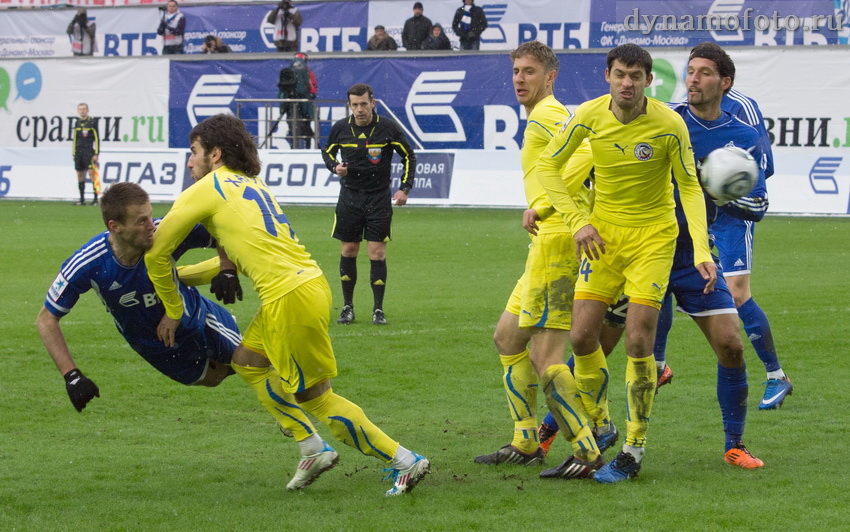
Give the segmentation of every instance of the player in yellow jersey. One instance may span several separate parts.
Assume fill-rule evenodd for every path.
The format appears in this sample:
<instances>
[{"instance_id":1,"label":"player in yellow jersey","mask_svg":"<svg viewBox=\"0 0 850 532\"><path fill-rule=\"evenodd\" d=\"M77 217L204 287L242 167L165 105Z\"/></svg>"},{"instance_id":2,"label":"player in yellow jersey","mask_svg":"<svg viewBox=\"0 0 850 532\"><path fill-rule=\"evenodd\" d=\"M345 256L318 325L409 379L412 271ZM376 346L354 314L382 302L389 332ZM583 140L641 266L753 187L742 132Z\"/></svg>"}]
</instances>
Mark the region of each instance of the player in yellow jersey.
<instances>
[{"instance_id":1,"label":"player in yellow jersey","mask_svg":"<svg viewBox=\"0 0 850 532\"><path fill-rule=\"evenodd\" d=\"M297 490L309 485L323 472L333 467L338 460L337 452L298 419L305 411L324 423L338 440L387 463L394 482L387 496L408 493L430 470L429 460L399 445L371 422L357 405L334 393L328 380L337 374L335 358L328 333L331 303L330 289L321 270L298 240L285 215L262 179L258 178L261 167L255 144L240 119L224 114L205 119L190 132L191 154L188 164L195 183L181 194L159 226L153 247L145 257L149 275L166 310L158 329L158 336L170 346L184 307L174 284L170 253L196 223L203 224L218 241L223 259L232 260L238 270L251 279L262 303L232 358L232 368L248 382L267 387L270 395L274 386L294 395L297 405L281 400L279 409L299 445L302 455L295 474L286 489ZM280 377L276 380L270 377L275 370Z\"/></svg>"},{"instance_id":2,"label":"player in yellow jersey","mask_svg":"<svg viewBox=\"0 0 850 532\"><path fill-rule=\"evenodd\" d=\"M717 271L709 251L703 192L697 180L688 130L681 117L662 103L646 97L643 90L652 82L652 59L650 54L635 44L626 44L609 51L605 75L611 94L581 104L561 131L553 138L538 160L538 177L575 237L577 255L583 255L576 287L571 344L577 357L603 353L598 339L607 307L622 292L630 298L626 327L627 437L622 451L594 475L598 482L610 483L636 476L644 454L645 437L655 391L656 369L652 351L659 309L667 288L678 232L671 174L676 179L694 247L695 265L706 282L705 292L712 291ZM560 168L578 149L586 138L590 142L595 175L595 203L589 216L578 207L560 178Z\"/></svg>"},{"instance_id":3,"label":"player in yellow jersey","mask_svg":"<svg viewBox=\"0 0 850 532\"><path fill-rule=\"evenodd\" d=\"M524 273L518 282L498 323L494 339L504 370L503 380L514 425L513 441L494 453L476 457L474 462L486 464L510 463L528 465L541 463L545 455L538 442L536 409L538 381L542 384L548 405L571 442L573 451L559 474L552 477L586 478L604 464L580 397L590 398L587 410L592 410L598 422L594 428L607 434L610 446L616 437L616 431L607 419L607 368L604 357L578 357L575 379L563 359L568 344L574 286L578 268L571 232L557 214L535 174L538 156L570 114L552 95L560 62L549 47L535 40L521 44L511 55L513 66L513 82L517 99L526 108L527 122L521 155L524 188L529 208L523 214L523 226L533 234ZM575 194L588 193L583 183L590 170L591 162L588 148L584 160L575 159L564 172L565 185Z\"/></svg>"}]
</instances>

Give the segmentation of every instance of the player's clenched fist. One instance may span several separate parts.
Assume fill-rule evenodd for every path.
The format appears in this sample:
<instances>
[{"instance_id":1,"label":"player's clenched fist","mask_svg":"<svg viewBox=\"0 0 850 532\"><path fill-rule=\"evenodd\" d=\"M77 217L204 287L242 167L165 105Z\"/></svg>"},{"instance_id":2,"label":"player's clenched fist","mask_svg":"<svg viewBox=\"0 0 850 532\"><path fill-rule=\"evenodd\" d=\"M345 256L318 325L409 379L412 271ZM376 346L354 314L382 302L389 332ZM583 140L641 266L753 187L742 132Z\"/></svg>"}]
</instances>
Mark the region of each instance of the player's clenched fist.
<instances>
[{"instance_id":1,"label":"player's clenched fist","mask_svg":"<svg viewBox=\"0 0 850 532\"><path fill-rule=\"evenodd\" d=\"M99 397L99 389L95 383L83 375L78 369L74 369L65 374L64 378L66 382L66 389L73 405L78 412L82 412L86 405L90 401L95 397Z\"/></svg>"}]
</instances>

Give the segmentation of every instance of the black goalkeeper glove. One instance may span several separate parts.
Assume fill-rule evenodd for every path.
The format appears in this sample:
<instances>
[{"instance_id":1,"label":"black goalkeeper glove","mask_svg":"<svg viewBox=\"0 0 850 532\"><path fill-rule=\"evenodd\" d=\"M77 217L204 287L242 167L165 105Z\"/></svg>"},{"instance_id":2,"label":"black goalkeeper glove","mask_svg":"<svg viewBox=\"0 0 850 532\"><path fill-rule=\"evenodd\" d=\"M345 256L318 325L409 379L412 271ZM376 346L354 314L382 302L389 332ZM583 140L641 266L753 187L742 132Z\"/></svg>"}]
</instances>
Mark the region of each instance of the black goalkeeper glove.
<instances>
[{"instance_id":1,"label":"black goalkeeper glove","mask_svg":"<svg viewBox=\"0 0 850 532\"><path fill-rule=\"evenodd\" d=\"M66 382L66 389L73 405L80 413L94 397L100 397L99 393L99 389L95 383L83 375L78 369L74 369L65 374L64 378Z\"/></svg>"},{"instance_id":2,"label":"black goalkeeper glove","mask_svg":"<svg viewBox=\"0 0 850 532\"><path fill-rule=\"evenodd\" d=\"M224 304L233 304L237 298L242 302L243 293L236 270L230 269L220 271L211 281L210 289L211 293L215 295L218 301L223 301Z\"/></svg>"}]
</instances>

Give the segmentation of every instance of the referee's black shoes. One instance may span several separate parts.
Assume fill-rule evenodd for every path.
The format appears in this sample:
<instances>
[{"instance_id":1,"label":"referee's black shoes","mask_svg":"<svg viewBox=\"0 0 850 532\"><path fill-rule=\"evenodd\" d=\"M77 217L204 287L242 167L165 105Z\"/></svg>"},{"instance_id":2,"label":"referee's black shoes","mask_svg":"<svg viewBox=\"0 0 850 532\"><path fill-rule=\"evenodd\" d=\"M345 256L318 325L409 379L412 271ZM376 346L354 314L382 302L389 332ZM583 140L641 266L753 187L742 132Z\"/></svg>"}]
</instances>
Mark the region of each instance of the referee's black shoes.
<instances>
[{"instance_id":1,"label":"referee's black shoes","mask_svg":"<svg viewBox=\"0 0 850 532\"><path fill-rule=\"evenodd\" d=\"M386 325L387 323L386 317L382 309L375 309L373 313L372 322L375 325Z\"/></svg>"},{"instance_id":2,"label":"referee's black shoes","mask_svg":"<svg viewBox=\"0 0 850 532\"><path fill-rule=\"evenodd\" d=\"M336 323L346 325L353 323L355 316L352 306L348 305L345 305L342 310L339 318Z\"/></svg>"}]
</instances>

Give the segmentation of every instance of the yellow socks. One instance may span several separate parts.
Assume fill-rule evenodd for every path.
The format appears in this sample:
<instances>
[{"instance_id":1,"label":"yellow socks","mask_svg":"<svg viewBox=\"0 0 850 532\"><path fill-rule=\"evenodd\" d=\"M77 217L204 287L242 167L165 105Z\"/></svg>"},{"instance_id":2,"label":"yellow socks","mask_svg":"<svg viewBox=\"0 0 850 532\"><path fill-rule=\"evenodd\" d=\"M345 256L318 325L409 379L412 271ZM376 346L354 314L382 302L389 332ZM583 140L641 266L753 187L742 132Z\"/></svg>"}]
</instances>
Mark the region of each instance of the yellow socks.
<instances>
[{"instance_id":1,"label":"yellow socks","mask_svg":"<svg viewBox=\"0 0 850 532\"><path fill-rule=\"evenodd\" d=\"M283 428L291 432L296 441L302 441L311 435L315 434L315 429L303 410L299 407L292 394L286 393L281 386L280 378L273 366L263 367L249 367L231 364L234 370L255 392L260 402L271 414Z\"/></svg>"},{"instance_id":2,"label":"yellow socks","mask_svg":"<svg viewBox=\"0 0 850 532\"><path fill-rule=\"evenodd\" d=\"M364 454L376 457L386 462L390 462L394 458L399 446L398 442L391 439L368 419L360 407L335 393L330 389L317 398L301 403L301 407L327 426L336 439L356 449Z\"/></svg>"},{"instance_id":3,"label":"yellow socks","mask_svg":"<svg viewBox=\"0 0 850 532\"><path fill-rule=\"evenodd\" d=\"M594 427L606 426L610 423L607 392L608 387L609 375L606 358L600 346L596 351L589 355L581 356L574 356L575 365L574 374L583 405Z\"/></svg>"},{"instance_id":4,"label":"yellow socks","mask_svg":"<svg viewBox=\"0 0 850 532\"><path fill-rule=\"evenodd\" d=\"M566 364L559 364L548 367L542 378L542 383L550 411L555 417L559 427L571 442L574 453L581 460L592 462L599 456L599 452L587 421L581 400L577 397L578 393L575 380Z\"/></svg>"},{"instance_id":5,"label":"yellow socks","mask_svg":"<svg viewBox=\"0 0 850 532\"><path fill-rule=\"evenodd\" d=\"M536 400L538 384L538 379L529 357L529 350L527 349L519 354L508 356L500 356L504 371L503 381L508 401L511 416L514 421L514 435L511 444L522 452L529 453L535 452L539 446L536 413L537 405Z\"/></svg>"},{"instance_id":6,"label":"yellow socks","mask_svg":"<svg viewBox=\"0 0 850 532\"><path fill-rule=\"evenodd\" d=\"M653 355L638 359L627 356L626 374L627 400L627 433L625 444L637 447L644 447L646 439L646 434L655 395L655 386L657 372Z\"/></svg>"}]
</instances>

